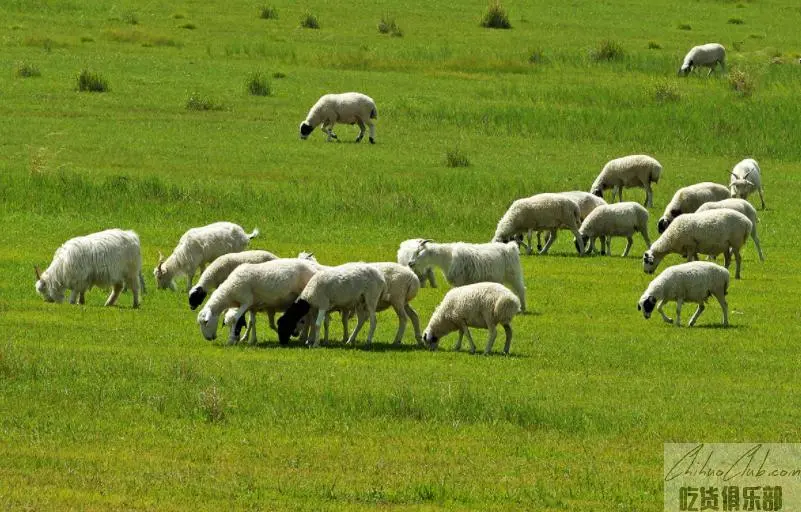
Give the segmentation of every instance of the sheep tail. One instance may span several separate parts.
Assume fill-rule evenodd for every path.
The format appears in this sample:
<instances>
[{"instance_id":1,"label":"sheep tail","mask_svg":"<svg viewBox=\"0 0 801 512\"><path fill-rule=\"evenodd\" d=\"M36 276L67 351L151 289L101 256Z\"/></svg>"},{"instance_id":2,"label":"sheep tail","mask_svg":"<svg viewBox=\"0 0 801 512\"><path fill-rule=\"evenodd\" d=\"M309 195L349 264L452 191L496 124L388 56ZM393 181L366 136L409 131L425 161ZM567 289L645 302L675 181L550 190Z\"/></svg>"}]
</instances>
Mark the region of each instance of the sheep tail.
<instances>
[{"instance_id":1,"label":"sheep tail","mask_svg":"<svg viewBox=\"0 0 801 512\"><path fill-rule=\"evenodd\" d=\"M254 228L253 232L247 235L249 239L252 239L256 237L260 234L260 232L258 228Z\"/></svg>"},{"instance_id":2,"label":"sheep tail","mask_svg":"<svg viewBox=\"0 0 801 512\"><path fill-rule=\"evenodd\" d=\"M374 107L371 109L370 118L373 119L377 119L377 111L376 107Z\"/></svg>"}]
</instances>

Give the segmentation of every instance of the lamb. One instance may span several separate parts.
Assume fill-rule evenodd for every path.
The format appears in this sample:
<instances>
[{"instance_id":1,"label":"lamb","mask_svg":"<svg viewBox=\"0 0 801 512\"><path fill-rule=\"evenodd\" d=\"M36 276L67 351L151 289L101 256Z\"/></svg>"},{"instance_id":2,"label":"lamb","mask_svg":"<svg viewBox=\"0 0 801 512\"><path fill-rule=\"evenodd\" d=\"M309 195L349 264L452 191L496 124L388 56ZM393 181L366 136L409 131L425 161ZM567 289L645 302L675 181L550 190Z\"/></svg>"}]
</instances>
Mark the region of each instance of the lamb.
<instances>
[{"instance_id":1,"label":"lamb","mask_svg":"<svg viewBox=\"0 0 801 512\"><path fill-rule=\"evenodd\" d=\"M387 283L379 270L368 264L361 262L346 264L321 270L313 276L298 298L278 321L279 340L283 343L288 342L301 318L310 313L316 317L308 343L315 347L319 347L318 331L329 309L336 308L356 310L358 321L355 329L346 343L351 345L355 340L365 321L369 318L370 322L366 343L371 344L376 325L376 311L379 302L387 293Z\"/></svg>"},{"instance_id":2,"label":"lamb","mask_svg":"<svg viewBox=\"0 0 801 512\"><path fill-rule=\"evenodd\" d=\"M85 292L95 286L113 289L104 305L110 306L114 305L124 287L129 287L133 295L133 307L137 308L140 302L141 270L141 253L139 236L133 231L125 231L118 229L111 229L70 239L57 249L49 267L43 273L35 266L36 281L35 288L38 294L47 302L64 302L65 290L71 290L69 303L85 304Z\"/></svg>"},{"instance_id":3,"label":"lamb","mask_svg":"<svg viewBox=\"0 0 801 512\"><path fill-rule=\"evenodd\" d=\"M637 187L644 188L646 195L644 207L653 207L653 195L651 184L658 184L663 166L655 159L647 155L629 155L609 161L603 168L591 187L590 192L599 197L603 197L604 190L613 189L612 200L617 196L619 201L623 201L622 191L624 187L629 188Z\"/></svg>"},{"instance_id":4,"label":"lamb","mask_svg":"<svg viewBox=\"0 0 801 512\"><path fill-rule=\"evenodd\" d=\"M236 313L227 319L232 327L229 338L229 344L237 343L240 329L243 324L240 320L246 311L250 311L249 337L252 344L257 341L255 325L255 312L263 310L285 310L291 306L317 271L316 265L308 261L297 259L278 259L262 263L244 263L235 268L228 277L212 294L205 306L198 314L197 321L204 339L215 340L220 316L230 308L236 308ZM280 339L280 344L285 344L287 340Z\"/></svg>"},{"instance_id":5,"label":"lamb","mask_svg":"<svg viewBox=\"0 0 801 512\"><path fill-rule=\"evenodd\" d=\"M518 246L515 242L504 243L471 244L459 242L453 243L436 243L430 240L425 240L420 243L409 265L414 269L435 265L441 268L450 284L457 287L484 281L509 284L520 301L522 310L526 311L525 287Z\"/></svg>"},{"instance_id":6,"label":"lamb","mask_svg":"<svg viewBox=\"0 0 801 512\"><path fill-rule=\"evenodd\" d=\"M723 326L728 326L728 305L726 299L730 278L729 270L710 262L694 261L670 267L663 272L651 282L639 300L637 309L642 311L645 319L649 319L655 307L666 323L674 323L676 327L681 327L681 309L684 302L698 303L698 308L688 323L691 328L705 308L705 301L713 294L723 309ZM676 301L676 323L664 313L663 308L667 301Z\"/></svg>"},{"instance_id":7,"label":"lamb","mask_svg":"<svg viewBox=\"0 0 801 512\"><path fill-rule=\"evenodd\" d=\"M597 207L608 203L602 198L588 192L580 191L568 191L557 193L572 200L579 206L581 222ZM537 231L537 250L542 251L541 232ZM530 229L528 235L528 246L530 249L532 236ZM518 243L522 244L522 235L518 239Z\"/></svg>"},{"instance_id":8,"label":"lamb","mask_svg":"<svg viewBox=\"0 0 801 512\"><path fill-rule=\"evenodd\" d=\"M411 239L401 242L397 254L397 263L404 265L409 266L409 262L413 256L420 242L425 239ZM418 278L421 287L425 287L427 281L432 288L437 288L433 267L427 267L425 268L419 268L414 271Z\"/></svg>"},{"instance_id":9,"label":"lamb","mask_svg":"<svg viewBox=\"0 0 801 512\"><path fill-rule=\"evenodd\" d=\"M702 45L693 47L686 55L679 71L679 76L687 76L696 67L709 67L709 77L718 63L723 71L725 70L726 49L718 43L709 43Z\"/></svg>"},{"instance_id":10,"label":"lamb","mask_svg":"<svg viewBox=\"0 0 801 512\"><path fill-rule=\"evenodd\" d=\"M749 202L744 199L734 198L729 199L725 199L721 201L705 203L699 207L696 213L709 210L716 209L725 208L737 211L746 216L752 223L751 237L754 243L761 261L765 260L761 247L756 228L757 224L757 215L756 210Z\"/></svg>"},{"instance_id":11,"label":"lamb","mask_svg":"<svg viewBox=\"0 0 801 512\"><path fill-rule=\"evenodd\" d=\"M531 241L530 237L532 231L546 230L550 232L550 236L544 247L540 250L539 254L546 254L555 240L558 229L563 228L569 229L577 237L579 256L584 252L583 243L580 239L578 229L581 224L580 211L579 207L575 202L563 195L551 193L543 193L514 201L498 223L495 233L492 241L505 243L515 239L524 233L528 233L529 237L527 248L527 255L532 253Z\"/></svg>"},{"instance_id":12,"label":"lamb","mask_svg":"<svg viewBox=\"0 0 801 512\"><path fill-rule=\"evenodd\" d=\"M511 321L521 310L521 303L514 294L500 284L483 282L451 289L436 308L422 337L431 350L436 350L440 339L449 333L458 330L460 333L455 348L458 352L461 348L462 337L466 335L470 348L470 352L474 353L476 348L468 328L472 327L489 329L489 334L484 353L490 354L497 334L496 326L499 324L503 326L506 336L503 354L509 354L512 337Z\"/></svg>"},{"instance_id":13,"label":"lamb","mask_svg":"<svg viewBox=\"0 0 801 512\"><path fill-rule=\"evenodd\" d=\"M360 142L364 135L366 123L370 131L369 140L371 144L375 144L375 126L373 120L377 118L377 110L374 100L368 96L355 92L337 94L327 94L321 97L310 110L306 118L300 125L300 138L306 140L316 126L322 124L322 129L327 135L326 141L339 140L332 130L336 122L348 124L358 124L360 132L355 142Z\"/></svg>"},{"instance_id":14,"label":"lamb","mask_svg":"<svg viewBox=\"0 0 801 512\"><path fill-rule=\"evenodd\" d=\"M196 271L220 256L225 254L244 251L250 240L259 235L257 227L251 234L246 234L241 226L228 222L218 222L206 226L189 229L180 239L178 244L171 255L165 260L160 252L158 266L153 270L159 290L168 288L175 290L174 278L180 275L187 275L187 292L191 291L193 278Z\"/></svg>"},{"instance_id":15,"label":"lamb","mask_svg":"<svg viewBox=\"0 0 801 512\"><path fill-rule=\"evenodd\" d=\"M611 236L626 236L627 244L622 256L627 257L633 243L633 233L638 232L642 235L647 247L651 247L648 232L648 225L649 213L644 207L635 202L623 202L600 206L592 211L579 228L579 232L586 248L589 241L588 254L593 251L596 236L601 238L601 254L611 254Z\"/></svg>"},{"instance_id":16,"label":"lamb","mask_svg":"<svg viewBox=\"0 0 801 512\"><path fill-rule=\"evenodd\" d=\"M643 255L643 268L646 273L652 274L666 254L675 253L687 257L688 261L697 260L697 254L700 253L715 257L723 252L726 268L730 266L732 252L736 260L736 279L740 279L741 260L740 249L745 243L752 228L751 221L744 215L736 211L727 209L712 209L704 212L680 215Z\"/></svg>"},{"instance_id":17,"label":"lamb","mask_svg":"<svg viewBox=\"0 0 801 512\"><path fill-rule=\"evenodd\" d=\"M761 172L758 163L753 159L748 158L743 160L736 165L731 172L730 185L729 184L731 197L736 198L747 199L749 195L755 191L759 194L763 211L765 208L763 190L761 182Z\"/></svg>"},{"instance_id":18,"label":"lamb","mask_svg":"<svg viewBox=\"0 0 801 512\"><path fill-rule=\"evenodd\" d=\"M660 234L664 232L673 220L680 215L695 212L703 203L717 201L729 198L730 196L729 190L724 186L716 183L708 182L700 183L681 188L677 190L670 202L666 207L662 217L658 221L657 227Z\"/></svg>"},{"instance_id":19,"label":"lamb","mask_svg":"<svg viewBox=\"0 0 801 512\"><path fill-rule=\"evenodd\" d=\"M205 299L208 293L218 287L230 274L235 268L244 263L261 263L274 260L279 257L267 251L259 250L251 250L247 251L225 254L215 259L202 273L197 284L190 290L188 299L191 310L195 310Z\"/></svg>"}]
</instances>

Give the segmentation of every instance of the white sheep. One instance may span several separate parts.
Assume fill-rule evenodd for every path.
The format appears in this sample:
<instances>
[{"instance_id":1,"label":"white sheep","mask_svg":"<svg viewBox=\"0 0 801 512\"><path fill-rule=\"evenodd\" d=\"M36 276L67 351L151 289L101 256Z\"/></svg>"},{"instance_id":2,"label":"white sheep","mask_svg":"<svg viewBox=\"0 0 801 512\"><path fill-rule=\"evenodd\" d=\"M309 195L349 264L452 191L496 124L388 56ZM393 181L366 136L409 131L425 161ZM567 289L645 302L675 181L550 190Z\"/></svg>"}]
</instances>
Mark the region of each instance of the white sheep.
<instances>
[{"instance_id":1,"label":"white sheep","mask_svg":"<svg viewBox=\"0 0 801 512\"><path fill-rule=\"evenodd\" d=\"M323 269L313 276L296 301L278 321L279 340L286 343L295 331L298 322L309 313L315 317L308 343L315 347L319 346L319 330L328 311L335 308L342 310L356 310L358 321L356 327L346 343L353 344L365 321L369 318L370 324L366 344L371 344L376 325L376 311L379 302L387 293L387 284L381 272L369 264L358 262Z\"/></svg>"},{"instance_id":2,"label":"white sheep","mask_svg":"<svg viewBox=\"0 0 801 512\"><path fill-rule=\"evenodd\" d=\"M761 247L756 228L758 220L756 210L749 202L744 199L735 198L731 198L715 202L711 202L705 203L699 207L696 213L708 210L725 208L737 211L746 216L752 223L751 237L754 243L761 261L765 260Z\"/></svg>"},{"instance_id":3,"label":"white sheep","mask_svg":"<svg viewBox=\"0 0 801 512\"><path fill-rule=\"evenodd\" d=\"M230 308L236 308L236 314L227 318L229 325L233 326L230 332L229 343L236 343L239 339L240 330L244 323L239 321L246 312L250 311L250 320L247 337L253 343L257 341L255 325L255 312L266 310L283 311L290 307L298 297L314 274L318 271L317 266L307 260L293 259L277 259L268 262L255 264L245 263L236 267L222 284L214 291L206 304L198 314L197 321L204 337L208 340L215 340L220 316ZM283 345L286 340L279 340Z\"/></svg>"},{"instance_id":4,"label":"white sheep","mask_svg":"<svg viewBox=\"0 0 801 512\"><path fill-rule=\"evenodd\" d=\"M686 55L679 71L679 76L687 76L695 67L709 67L709 72L707 76L710 76L715 67L719 64L722 70L725 71L726 49L718 43L709 43L702 45L693 47Z\"/></svg>"},{"instance_id":5,"label":"white sheep","mask_svg":"<svg viewBox=\"0 0 801 512\"><path fill-rule=\"evenodd\" d=\"M649 318L655 307L665 321L680 328L681 322L681 309L684 302L698 303L698 308L690 320L688 325L693 326L700 315L704 311L706 299L711 296L715 296L723 309L723 325L728 327L728 305L726 299L730 277L729 271L711 262L694 261L673 266L665 270L651 282L639 300L637 309L642 311L645 318ZM675 322L664 313L663 308L667 301L676 301L676 318Z\"/></svg>"},{"instance_id":6,"label":"white sheep","mask_svg":"<svg viewBox=\"0 0 801 512\"><path fill-rule=\"evenodd\" d=\"M259 250L245 251L225 254L217 258L204 270L195 286L190 290L188 298L190 309L195 310L205 299L208 293L212 291L225 281L226 279L235 268L244 263L261 263L274 260L279 257L267 251Z\"/></svg>"},{"instance_id":7,"label":"white sheep","mask_svg":"<svg viewBox=\"0 0 801 512\"><path fill-rule=\"evenodd\" d=\"M360 142L364 135L366 123L370 131L369 140L371 144L375 144L375 126L373 120L377 118L377 110L374 100L368 96L355 92L337 94L327 94L321 97L310 110L306 118L300 125L300 138L306 140L316 126L322 124L322 129L327 135L326 141L339 138L333 133L333 128L336 123L351 124L358 124L360 132L355 142Z\"/></svg>"},{"instance_id":8,"label":"white sheep","mask_svg":"<svg viewBox=\"0 0 801 512\"><path fill-rule=\"evenodd\" d=\"M611 254L611 237L616 236L623 236L627 238L627 244L622 256L627 257L633 243L633 234L638 232L642 235L647 247L650 247L650 239L648 233L648 225L649 213L644 207L635 202L622 202L613 204L600 206L592 211L584 221L578 230L586 248L588 243L587 253L591 253L594 249L594 244L597 237L601 237L601 254Z\"/></svg>"},{"instance_id":9,"label":"white sheep","mask_svg":"<svg viewBox=\"0 0 801 512\"><path fill-rule=\"evenodd\" d=\"M623 188L644 188L646 195L644 207L653 207L653 195L651 184L658 184L663 167L656 159L647 155L629 155L608 161L591 186L590 192L599 197L603 197L604 190L613 189L612 200L617 196L619 201L623 201Z\"/></svg>"},{"instance_id":10,"label":"white sheep","mask_svg":"<svg viewBox=\"0 0 801 512\"><path fill-rule=\"evenodd\" d=\"M736 164L731 173L730 182L730 189L731 197L736 198L747 199L749 195L755 191L758 191L763 211L765 208L765 204L761 179L761 170L756 160L748 158L743 160Z\"/></svg>"},{"instance_id":11,"label":"white sheep","mask_svg":"<svg viewBox=\"0 0 801 512\"><path fill-rule=\"evenodd\" d=\"M607 204L603 198L588 192L582 191L567 191L557 193L572 200L579 206L581 221L583 221L596 207ZM537 233L537 250L542 251L541 233L539 230ZM528 246L530 249L532 237L531 231L527 234L528 242ZM525 245L522 240L522 235L517 240L521 245Z\"/></svg>"},{"instance_id":12,"label":"white sheep","mask_svg":"<svg viewBox=\"0 0 801 512\"><path fill-rule=\"evenodd\" d=\"M402 242L401 243L397 252L397 263L408 266L419 244L419 243L425 239L409 239ZM413 269L420 282L420 287L425 287L427 281L432 288L437 288L433 267Z\"/></svg>"},{"instance_id":13,"label":"white sheep","mask_svg":"<svg viewBox=\"0 0 801 512\"><path fill-rule=\"evenodd\" d=\"M518 244L514 242L504 243L470 244L461 242L451 243L436 243L430 240L425 240L420 243L410 264L413 269L418 267L437 266L442 269L449 283L456 287L485 281L509 284L520 301L522 312L526 311L525 288Z\"/></svg>"},{"instance_id":14,"label":"white sheep","mask_svg":"<svg viewBox=\"0 0 801 512\"><path fill-rule=\"evenodd\" d=\"M717 201L729 198L730 196L729 190L724 186L716 183L708 182L703 182L681 188L676 192L666 207L662 216L657 223L657 228L659 233L663 233L674 219L683 214L694 213L703 203Z\"/></svg>"},{"instance_id":15,"label":"white sheep","mask_svg":"<svg viewBox=\"0 0 801 512\"><path fill-rule=\"evenodd\" d=\"M514 294L500 284L483 282L450 289L434 312L423 335L424 341L432 350L436 350L440 339L449 333L458 330L460 334L455 347L457 351L461 349L462 338L466 335L470 348L470 352L474 353L476 348L468 327L488 329L489 334L484 354L490 354L497 334L497 325L502 325L506 335L504 354L509 354L512 337L511 321L521 310L521 303Z\"/></svg>"},{"instance_id":16,"label":"white sheep","mask_svg":"<svg viewBox=\"0 0 801 512\"><path fill-rule=\"evenodd\" d=\"M752 228L751 221L744 215L731 209L715 209L697 213L687 214L679 216L651 246L643 255L643 268L646 273L653 273L666 254L673 253L679 254L694 262L699 253L715 257L722 253L724 256L726 269L730 266L732 252L736 260L736 279L740 279L741 260L740 249L745 243Z\"/></svg>"},{"instance_id":17,"label":"white sheep","mask_svg":"<svg viewBox=\"0 0 801 512\"><path fill-rule=\"evenodd\" d=\"M66 289L71 290L69 303L85 304L85 292L94 286L113 289L104 305L109 306L114 305L124 287L129 287L133 295L133 307L138 308L140 300L140 287L142 282L140 241L136 232L111 229L70 239L57 249L50 266L42 273L38 267L34 267L37 279L35 286L37 293L47 302L63 302Z\"/></svg>"},{"instance_id":18,"label":"white sheep","mask_svg":"<svg viewBox=\"0 0 801 512\"><path fill-rule=\"evenodd\" d=\"M228 222L218 222L206 226L190 229L183 234L172 254L165 261L163 255L159 252L159 261L154 273L159 290L168 288L175 290L174 278L181 275L187 275L187 292L191 291L195 271L225 254L244 251L250 240L259 235L259 229L254 229L253 233L247 234L240 225Z\"/></svg>"},{"instance_id":19,"label":"white sheep","mask_svg":"<svg viewBox=\"0 0 801 512\"><path fill-rule=\"evenodd\" d=\"M564 195L551 193L543 193L514 201L499 221L492 241L505 243L516 239L525 232L529 235L527 250L528 255L532 253L531 231L549 231L550 235L548 240L539 253L546 254L556 238L558 229L568 229L577 237L579 256L584 252L583 244L578 234L578 229L581 224L580 207L573 201Z\"/></svg>"}]
</instances>

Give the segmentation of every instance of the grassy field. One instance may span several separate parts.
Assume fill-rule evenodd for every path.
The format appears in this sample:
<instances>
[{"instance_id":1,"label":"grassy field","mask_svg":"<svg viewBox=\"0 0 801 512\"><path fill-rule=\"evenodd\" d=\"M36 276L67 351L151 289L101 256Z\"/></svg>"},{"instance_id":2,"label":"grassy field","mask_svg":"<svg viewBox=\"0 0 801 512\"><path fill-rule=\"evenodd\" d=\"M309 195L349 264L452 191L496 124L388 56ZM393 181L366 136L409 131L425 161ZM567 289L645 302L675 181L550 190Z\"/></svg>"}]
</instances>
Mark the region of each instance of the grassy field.
<instances>
[{"instance_id":1,"label":"grassy field","mask_svg":"<svg viewBox=\"0 0 801 512\"><path fill-rule=\"evenodd\" d=\"M278 18L260 19L260 4L238 0L161 2L50 0L5 0L0 7L0 133L0 486L0 507L11 510L221 510L465 509L484 510L662 510L662 443L693 441L798 441L798 378L801 271L794 240L801 158L799 4L788 0L505 2L512 30L481 29L482 0L436 5L422 0L380 1L351 5L320 1L271 3ZM456 337L445 338L438 353L415 350L409 332L402 350L389 346L397 325L393 312L381 313L374 349L281 347L264 322L258 347L204 342L183 294L156 290L151 272L159 251L170 252L185 229L223 219L262 230L252 246L287 255L312 249L322 263L393 260L399 241L421 235L443 241L488 241L508 204L519 197L546 191L587 189L607 159L631 153L651 153L665 168L656 190L651 230L676 188L701 181L727 182L733 164L750 155L762 164L767 206L758 227L767 259L761 264L750 241L744 252L743 277L729 288L731 329L720 329L720 308L713 302L694 329L675 329L656 318L644 321L635 303L651 278L641 271L641 239L628 258L576 257L570 235L562 234L547 257L523 257L530 314L516 318L512 357L483 357L450 351ZM65 239L110 227L134 228L142 239L148 290L138 311L125 293L116 308L103 308L104 292L89 292L86 307L44 303L34 292L33 264L45 267ZM307 142L298 140L297 127L321 93L360 90L377 99L377 145L353 144L357 128L339 126L340 144L327 143L317 130ZM713 40L729 48L729 75L675 76L687 48ZM422 290L414 304L424 324L448 287ZM77 92L80 71L99 73L108 83L107 93ZM248 95L246 81L255 72L269 81L269 96ZM378 33L381 17L396 20L403 37ZM617 59L596 58L604 40L621 50ZM320 30L299 28L305 10L317 16ZM468 167L447 167L449 150L469 159ZM204 100L211 110L187 109L189 98ZM642 191L627 191L627 198L643 201ZM473 335L483 349L484 331Z\"/></svg>"}]
</instances>

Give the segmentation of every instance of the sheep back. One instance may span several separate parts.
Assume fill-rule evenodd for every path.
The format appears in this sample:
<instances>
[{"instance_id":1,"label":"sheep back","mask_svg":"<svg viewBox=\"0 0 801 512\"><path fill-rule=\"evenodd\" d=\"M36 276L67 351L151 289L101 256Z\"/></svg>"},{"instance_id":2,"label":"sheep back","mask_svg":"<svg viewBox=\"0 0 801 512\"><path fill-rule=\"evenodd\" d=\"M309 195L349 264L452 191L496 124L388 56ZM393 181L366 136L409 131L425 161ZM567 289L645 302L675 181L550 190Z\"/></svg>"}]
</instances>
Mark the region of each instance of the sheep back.
<instances>
[{"instance_id":1,"label":"sheep back","mask_svg":"<svg viewBox=\"0 0 801 512\"><path fill-rule=\"evenodd\" d=\"M519 248L516 242L501 243L493 242L485 244L470 244L458 242L451 244L441 244L445 245L451 245L451 264L446 273L447 280L454 286L459 286L486 281L499 283L503 282L516 272L520 272L520 263ZM574 202L573 206L577 209Z\"/></svg>"},{"instance_id":2,"label":"sheep back","mask_svg":"<svg viewBox=\"0 0 801 512\"><path fill-rule=\"evenodd\" d=\"M367 263L359 262L357 263L348 263L338 266L325 269L314 275L298 298L307 302L318 310L329 310L335 307L348 308L354 308L363 300L369 309L373 309L386 292L387 286L381 271Z\"/></svg>"},{"instance_id":3,"label":"sheep back","mask_svg":"<svg viewBox=\"0 0 801 512\"><path fill-rule=\"evenodd\" d=\"M647 230L649 215L647 209L635 202L623 202L600 206L592 211L582 224L579 230L580 235L588 237L603 236L628 236L643 229Z\"/></svg>"},{"instance_id":4,"label":"sheep back","mask_svg":"<svg viewBox=\"0 0 801 512\"><path fill-rule=\"evenodd\" d=\"M656 254L666 254L672 252L678 253L686 256L690 252L715 256L722 253L730 248L737 250L744 245L752 229L751 221L744 215L736 211L725 209L714 209L702 212L689 214L679 216L653 244L650 250Z\"/></svg>"},{"instance_id":5,"label":"sheep back","mask_svg":"<svg viewBox=\"0 0 801 512\"><path fill-rule=\"evenodd\" d=\"M539 231L566 228L573 230L577 230L581 223L580 209L576 203L564 195L553 193L543 193L526 198L515 200L500 220L497 226L493 241L498 242L506 242L516 235L525 233L529 230Z\"/></svg>"},{"instance_id":6,"label":"sheep back","mask_svg":"<svg viewBox=\"0 0 801 512\"><path fill-rule=\"evenodd\" d=\"M515 315L519 313L521 306L519 299L509 290L501 284L484 282L451 289L436 308L429 323L429 329L440 331L435 326L440 325L444 327L446 333L457 329L458 325L465 324L470 327L487 329L486 312L493 325L510 323Z\"/></svg>"},{"instance_id":7,"label":"sheep back","mask_svg":"<svg viewBox=\"0 0 801 512\"><path fill-rule=\"evenodd\" d=\"M608 189L616 187L644 187L649 183L658 183L662 170L661 164L655 159L647 155L629 155L608 161L591 187L591 192L596 195Z\"/></svg>"}]
</instances>

